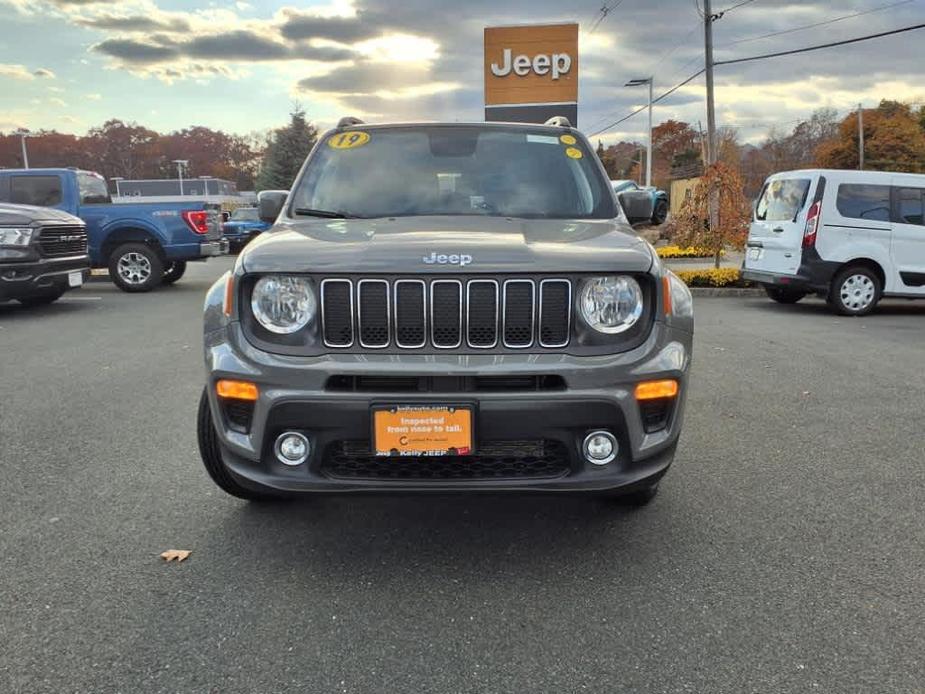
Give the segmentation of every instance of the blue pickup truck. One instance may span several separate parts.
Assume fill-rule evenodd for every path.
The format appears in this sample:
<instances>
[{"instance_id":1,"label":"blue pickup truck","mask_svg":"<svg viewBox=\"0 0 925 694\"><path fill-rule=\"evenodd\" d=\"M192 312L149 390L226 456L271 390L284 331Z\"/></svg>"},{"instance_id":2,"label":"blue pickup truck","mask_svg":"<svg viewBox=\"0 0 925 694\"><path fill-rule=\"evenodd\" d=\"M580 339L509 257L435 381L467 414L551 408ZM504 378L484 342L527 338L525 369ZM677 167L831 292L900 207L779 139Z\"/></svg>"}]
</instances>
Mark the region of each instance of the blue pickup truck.
<instances>
[{"instance_id":1,"label":"blue pickup truck","mask_svg":"<svg viewBox=\"0 0 925 694\"><path fill-rule=\"evenodd\" d=\"M224 238L228 239L232 251L240 250L250 241L258 235L270 228L271 224L260 220L258 208L254 207L239 207L231 214L230 218L223 226Z\"/></svg>"},{"instance_id":2,"label":"blue pickup truck","mask_svg":"<svg viewBox=\"0 0 925 694\"><path fill-rule=\"evenodd\" d=\"M111 279L121 289L128 292L144 292L177 281L185 271L187 262L228 253L228 241L222 238L221 215L219 209L202 202L113 204L104 178L93 172L68 168L45 168L41 169L0 169L0 201L59 209L82 219L87 227L91 265L95 268L108 268Z\"/></svg>"}]
</instances>

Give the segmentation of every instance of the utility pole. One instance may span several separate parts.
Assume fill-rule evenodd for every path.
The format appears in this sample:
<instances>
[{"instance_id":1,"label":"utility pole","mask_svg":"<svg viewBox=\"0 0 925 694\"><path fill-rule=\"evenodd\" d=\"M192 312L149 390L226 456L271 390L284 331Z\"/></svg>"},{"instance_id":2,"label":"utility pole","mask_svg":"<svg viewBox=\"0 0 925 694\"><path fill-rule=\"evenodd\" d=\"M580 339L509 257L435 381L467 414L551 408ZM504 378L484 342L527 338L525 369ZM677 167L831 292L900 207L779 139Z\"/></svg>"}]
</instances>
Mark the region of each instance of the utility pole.
<instances>
[{"instance_id":1,"label":"utility pole","mask_svg":"<svg viewBox=\"0 0 925 694\"><path fill-rule=\"evenodd\" d=\"M863 108L861 102L858 105L858 119L859 141L859 170L864 170L864 157L865 151L863 121Z\"/></svg>"},{"instance_id":2,"label":"utility pole","mask_svg":"<svg viewBox=\"0 0 925 694\"><path fill-rule=\"evenodd\" d=\"M707 145L706 149L707 155L706 165L714 163L716 154L715 147L715 134L716 128L715 119L713 62L713 43L712 24L716 18L712 13L711 0L704 0L704 10L705 64L706 96L707 102Z\"/></svg>"}]
</instances>

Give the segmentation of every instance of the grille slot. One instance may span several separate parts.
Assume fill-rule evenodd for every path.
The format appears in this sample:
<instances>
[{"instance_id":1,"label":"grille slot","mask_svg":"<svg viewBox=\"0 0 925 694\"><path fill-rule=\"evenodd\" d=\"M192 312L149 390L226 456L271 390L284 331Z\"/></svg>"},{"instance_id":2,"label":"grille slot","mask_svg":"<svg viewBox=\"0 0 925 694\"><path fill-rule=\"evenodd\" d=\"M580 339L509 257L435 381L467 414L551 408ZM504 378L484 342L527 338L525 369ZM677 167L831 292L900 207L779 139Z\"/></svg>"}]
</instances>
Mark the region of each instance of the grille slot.
<instances>
[{"instance_id":1,"label":"grille slot","mask_svg":"<svg viewBox=\"0 0 925 694\"><path fill-rule=\"evenodd\" d=\"M405 457L380 457L370 454L370 441L345 441L332 444L326 449L321 468L322 472L330 477L356 479L441 481L452 480L485 479L547 478L565 476L569 471L569 450L562 442L549 440L529 440L525 441L496 441L482 442L474 455L465 456Z\"/></svg>"},{"instance_id":2,"label":"grille slot","mask_svg":"<svg viewBox=\"0 0 925 694\"><path fill-rule=\"evenodd\" d=\"M327 279L321 282L321 293L323 336L325 345L329 347L350 347L353 343L353 314L354 310L352 284L351 280L341 279Z\"/></svg>"},{"instance_id":3,"label":"grille slot","mask_svg":"<svg viewBox=\"0 0 925 694\"><path fill-rule=\"evenodd\" d=\"M533 344L534 322L534 299L535 285L532 280L506 280L503 286L503 341L505 346L511 348L527 348Z\"/></svg>"},{"instance_id":4,"label":"grille slot","mask_svg":"<svg viewBox=\"0 0 925 694\"><path fill-rule=\"evenodd\" d=\"M488 349L496 346L498 339L498 302L499 286L495 280L471 280L467 286L467 341L470 347Z\"/></svg>"},{"instance_id":5,"label":"grille slot","mask_svg":"<svg viewBox=\"0 0 925 694\"><path fill-rule=\"evenodd\" d=\"M570 329L571 284L568 280L549 279L540 281L539 316L539 342L542 347L562 347L568 344Z\"/></svg>"},{"instance_id":6,"label":"grille slot","mask_svg":"<svg viewBox=\"0 0 925 694\"><path fill-rule=\"evenodd\" d=\"M431 337L432 342L435 347L446 349L456 348L461 345L462 333L462 283L457 280L433 280L430 287L430 301Z\"/></svg>"},{"instance_id":7,"label":"grille slot","mask_svg":"<svg viewBox=\"0 0 925 694\"><path fill-rule=\"evenodd\" d=\"M88 238L86 230L83 226L71 225L69 226L60 226L42 227L39 232L38 241L43 256L50 257L57 257L83 255L87 253Z\"/></svg>"},{"instance_id":8,"label":"grille slot","mask_svg":"<svg viewBox=\"0 0 925 694\"><path fill-rule=\"evenodd\" d=\"M388 283L384 280L360 280L358 284L358 306L359 340L360 345L367 348L382 348L388 346L390 339L390 319L389 290Z\"/></svg>"},{"instance_id":9,"label":"grille slot","mask_svg":"<svg viewBox=\"0 0 925 694\"><path fill-rule=\"evenodd\" d=\"M395 297L396 343L399 347L408 348L417 348L424 347L426 343L425 283L421 280L397 280L394 286Z\"/></svg>"},{"instance_id":10,"label":"grille slot","mask_svg":"<svg viewBox=\"0 0 925 694\"><path fill-rule=\"evenodd\" d=\"M326 390L337 392L435 392L446 393L469 392L560 391L565 389L565 381L560 375L496 376L362 376L340 375L331 376L326 383Z\"/></svg>"}]
</instances>

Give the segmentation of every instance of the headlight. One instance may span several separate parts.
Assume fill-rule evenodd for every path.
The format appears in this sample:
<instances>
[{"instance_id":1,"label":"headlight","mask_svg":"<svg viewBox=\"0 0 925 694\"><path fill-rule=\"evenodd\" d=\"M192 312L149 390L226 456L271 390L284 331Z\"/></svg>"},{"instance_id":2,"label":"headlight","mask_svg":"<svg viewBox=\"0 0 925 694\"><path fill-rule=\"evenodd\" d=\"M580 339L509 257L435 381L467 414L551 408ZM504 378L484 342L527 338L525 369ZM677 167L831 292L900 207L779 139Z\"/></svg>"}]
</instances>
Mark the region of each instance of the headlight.
<instances>
[{"instance_id":1,"label":"headlight","mask_svg":"<svg viewBox=\"0 0 925 694\"><path fill-rule=\"evenodd\" d=\"M269 275L258 280L254 287L251 299L251 305L254 316L262 326L273 333L282 334L291 334L305 327L314 319L317 309L317 304L311 284L308 280L299 277L280 275Z\"/></svg>"},{"instance_id":2,"label":"headlight","mask_svg":"<svg viewBox=\"0 0 925 694\"><path fill-rule=\"evenodd\" d=\"M30 242L33 231L31 228L20 228L0 227L0 246L27 246Z\"/></svg>"},{"instance_id":3,"label":"headlight","mask_svg":"<svg viewBox=\"0 0 925 694\"><path fill-rule=\"evenodd\" d=\"M638 321L644 311L644 299L642 289L636 280L628 276L608 276L592 278L586 281L581 289L579 301L579 310L584 320L596 331L607 334L616 334L626 331Z\"/></svg>"}]
</instances>

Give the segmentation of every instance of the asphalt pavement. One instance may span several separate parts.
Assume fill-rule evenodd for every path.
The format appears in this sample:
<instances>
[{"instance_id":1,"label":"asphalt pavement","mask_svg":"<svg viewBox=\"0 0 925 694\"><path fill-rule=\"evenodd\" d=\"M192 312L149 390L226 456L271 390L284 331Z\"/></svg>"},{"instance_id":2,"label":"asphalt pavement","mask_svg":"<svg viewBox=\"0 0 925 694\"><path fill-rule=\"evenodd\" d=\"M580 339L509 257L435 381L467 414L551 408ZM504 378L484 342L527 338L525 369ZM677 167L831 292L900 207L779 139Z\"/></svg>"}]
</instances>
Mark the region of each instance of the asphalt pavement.
<instances>
[{"instance_id":1,"label":"asphalt pavement","mask_svg":"<svg viewBox=\"0 0 925 694\"><path fill-rule=\"evenodd\" d=\"M260 507L225 496L209 481L199 462L195 436L196 405L202 385L200 314L204 292L231 260L194 264L180 283L146 295L125 295L107 283L93 283L42 310L0 305L0 644L0 692L403 692L424 693L719 692L925 692L925 303L889 302L875 315L863 319L836 318L816 299L782 307L759 297L698 299L693 376L679 454L654 503L636 512L584 497L338 497ZM164 563L158 555L169 548L193 551L184 564Z\"/></svg>"}]
</instances>

